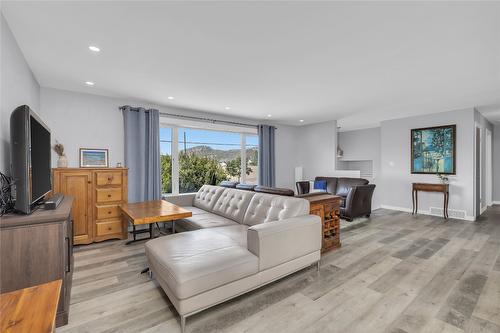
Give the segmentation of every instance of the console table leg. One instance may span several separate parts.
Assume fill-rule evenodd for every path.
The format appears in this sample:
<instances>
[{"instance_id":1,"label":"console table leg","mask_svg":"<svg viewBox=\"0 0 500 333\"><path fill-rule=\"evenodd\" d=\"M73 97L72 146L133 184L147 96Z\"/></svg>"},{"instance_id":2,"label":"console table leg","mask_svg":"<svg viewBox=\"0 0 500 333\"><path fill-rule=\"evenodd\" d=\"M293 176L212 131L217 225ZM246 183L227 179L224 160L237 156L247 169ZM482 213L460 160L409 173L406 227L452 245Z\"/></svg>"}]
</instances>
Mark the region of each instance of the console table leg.
<instances>
[{"instance_id":1,"label":"console table leg","mask_svg":"<svg viewBox=\"0 0 500 333\"><path fill-rule=\"evenodd\" d=\"M448 206L449 198L449 194L447 191L445 194L445 198L444 211L445 219L448 219L449 215L448 214Z\"/></svg>"},{"instance_id":2,"label":"console table leg","mask_svg":"<svg viewBox=\"0 0 500 333\"><path fill-rule=\"evenodd\" d=\"M412 215L416 214L415 213L415 190L412 190Z\"/></svg>"}]
</instances>

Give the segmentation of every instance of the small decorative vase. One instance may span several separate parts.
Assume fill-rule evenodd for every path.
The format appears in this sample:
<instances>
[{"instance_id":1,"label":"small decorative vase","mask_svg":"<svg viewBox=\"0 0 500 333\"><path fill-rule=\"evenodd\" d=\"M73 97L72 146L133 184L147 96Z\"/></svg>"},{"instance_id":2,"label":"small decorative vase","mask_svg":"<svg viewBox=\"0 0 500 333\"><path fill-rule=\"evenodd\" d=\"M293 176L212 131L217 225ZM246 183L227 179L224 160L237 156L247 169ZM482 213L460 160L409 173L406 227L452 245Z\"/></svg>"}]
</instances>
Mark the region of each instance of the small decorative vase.
<instances>
[{"instance_id":1,"label":"small decorative vase","mask_svg":"<svg viewBox=\"0 0 500 333\"><path fill-rule=\"evenodd\" d=\"M57 167L60 168L67 168L68 166L68 160L66 156L65 155L61 155L58 160L57 163Z\"/></svg>"}]
</instances>

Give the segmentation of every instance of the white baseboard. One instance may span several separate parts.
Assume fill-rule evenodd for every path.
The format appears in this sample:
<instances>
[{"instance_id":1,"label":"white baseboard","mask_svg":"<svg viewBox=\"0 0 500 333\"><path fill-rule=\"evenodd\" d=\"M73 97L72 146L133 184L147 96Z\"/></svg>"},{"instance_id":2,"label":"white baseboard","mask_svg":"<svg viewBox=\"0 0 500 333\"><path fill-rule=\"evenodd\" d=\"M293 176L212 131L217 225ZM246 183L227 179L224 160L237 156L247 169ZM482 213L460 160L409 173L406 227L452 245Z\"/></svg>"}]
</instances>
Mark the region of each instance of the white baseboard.
<instances>
[{"instance_id":1,"label":"white baseboard","mask_svg":"<svg viewBox=\"0 0 500 333\"><path fill-rule=\"evenodd\" d=\"M485 206L481 208L481 210L480 214L482 214L487 210L487 206Z\"/></svg>"},{"instance_id":2,"label":"white baseboard","mask_svg":"<svg viewBox=\"0 0 500 333\"><path fill-rule=\"evenodd\" d=\"M405 212L410 213L414 211L410 208L393 206L389 205L380 205L380 209L381 208L392 210ZM433 214L428 210L420 210L419 208L418 213L419 214L433 216L438 216L442 217L442 215L439 215ZM473 222L477 219L475 217L467 215L463 218L452 217L455 219L459 219Z\"/></svg>"},{"instance_id":3,"label":"white baseboard","mask_svg":"<svg viewBox=\"0 0 500 333\"><path fill-rule=\"evenodd\" d=\"M392 210L401 211L405 212L412 213L412 209L408 208L394 206L388 205L380 205L380 208Z\"/></svg>"},{"instance_id":4,"label":"white baseboard","mask_svg":"<svg viewBox=\"0 0 500 333\"><path fill-rule=\"evenodd\" d=\"M493 201L492 204L495 205L500 205L500 201Z\"/></svg>"}]
</instances>

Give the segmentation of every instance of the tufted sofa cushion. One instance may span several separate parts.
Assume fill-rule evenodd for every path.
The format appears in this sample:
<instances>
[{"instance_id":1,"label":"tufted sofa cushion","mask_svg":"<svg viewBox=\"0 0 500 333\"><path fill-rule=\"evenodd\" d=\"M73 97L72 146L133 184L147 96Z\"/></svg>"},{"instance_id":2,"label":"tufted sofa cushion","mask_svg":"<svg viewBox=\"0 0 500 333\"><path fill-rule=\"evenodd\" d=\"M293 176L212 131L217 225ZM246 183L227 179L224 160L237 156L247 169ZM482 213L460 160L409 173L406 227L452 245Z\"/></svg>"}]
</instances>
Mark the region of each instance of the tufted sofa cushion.
<instances>
[{"instance_id":1,"label":"tufted sofa cushion","mask_svg":"<svg viewBox=\"0 0 500 333\"><path fill-rule=\"evenodd\" d=\"M223 216L239 223L242 223L244 215L249 205L250 201L255 194L254 192L247 191L243 190L239 190L228 188L223 191L213 208L213 212L219 215Z\"/></svg>"},{"instance_id":2,"label":"tufted sofa cushion","mask_svg":"<svg viewBox=\"0 0 500 333\"><path fill-rule=\"evenodd\" d=\"M209 212L212 212L215 204L225 189L223 187L208 185L203 185L200 189L196 194L194 198L193 205L198 208L202 209Z\"/></svg>"},{"instance_id":3,"label":"tufted sofa cushion","mask_svg":"<svg viewBox=\"0 0 500 333\"><path fill-rule=\"evenodd\" d=\"M240 225L230 219L208 212L204 214L196 214L191 217L180 220L176 222L176 226L177 225L186 230L194 230L206 228L220 227L223 226Z\"/></svg>"},{"instance_id":4,"label":"tufted sofa cushion","mask_svg":"<svg viewBox=\"0 0 500 333\"><path fill-rule=\"evenodd\" d=\"M309 201L301 198L279 196L275 195L256 193L251 200L243 220L243 223L250 226L266 222L275 221L298 216L309 215Z\"/></svg>"}]
</instances>

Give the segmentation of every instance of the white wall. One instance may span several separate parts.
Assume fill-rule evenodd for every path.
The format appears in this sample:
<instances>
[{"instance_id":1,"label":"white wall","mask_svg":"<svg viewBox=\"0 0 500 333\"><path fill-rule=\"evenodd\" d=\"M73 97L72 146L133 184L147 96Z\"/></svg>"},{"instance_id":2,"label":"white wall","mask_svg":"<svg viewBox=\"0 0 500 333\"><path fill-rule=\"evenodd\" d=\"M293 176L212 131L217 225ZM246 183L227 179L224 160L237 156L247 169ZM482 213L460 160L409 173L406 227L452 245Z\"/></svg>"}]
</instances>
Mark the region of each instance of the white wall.
<instances>
[{"instance_id":1,"label":"white wall","mask_svg":"<svg viewBox=\"0 0 500 333\"><path fill-rule=\"evenodd\" d=\"M41 100L42 118L51 130L53 143L57 140L65 146L65 153L68 158L69 167L79 167L79 148L109 148L109 158L110 166L115 166L117 162L124 163L124 132L123 117L118 107L124 104L118 99L88 94L77 93L49 88L41 88ZM52 158L52 166L57 166L57 155L53 151Z\"/></svg>"},{"instance_id":2,"label":"white wall","mask_svg":"<svg viewBox=\"0 0 500 333\"><path fill-rule=\"evenodd\" d=\"M288 188L295 190L295 167L298 166L298 142L300 139L298 134L299 128L293 126L275 125L277 128L275 132L275 143L276 179L276 186Z\"/></svg>"},{"instance_id":3,"label":"white wall","mask_svg":"<svg viewBox=\"0 0 500 333\"><path fill-rule=\"evenodd\" d=\"M496 124L494 128L493 135L493 201L500 205L500 124Z\"/></svg>"},{"instance_id":4,"label":"white wall","mask_svg":"<svg viewBox=\"0 0 500 333\"><path fill-rule=\"evenodd\" d=\"M79 165L78 152L80 147L95 148L105 148L109 149L110 166L114 166L118 162L124 163L124 144L123 117L118 107L127 104L135 106L153 107L158 109L162 112L198 116L257 124L256 122L233 117L221 116L194 111L177 109L124 99L107 97L90 94L85 94L49 88L41 88L41 99L42 117L47 124L51 128L53 141L57 140L64 144L70 167L75 167ZM276 125L276 186L294 188L294 168L296 164L296 127ZM57 157L54 152L52 162L55 167L57 161Z\"/></svg>"},{"instance_id":5,"label":"white wall","mask_svg":"<svg viewBox=\"0 0 500 333\"><path fill-rule=\"evenodd\" d=\"M337 121L330 121L321 123L297 127L296 140L289 143L297 147L293 150L298 158L296 166L303 166L303 179L308 180L313 179L317 176L330 176L336 167L337 127Z\"/></svg>"},{"instance_id":6,"label":"white wall","mask_svg":"<svg viewBox=\"0 0 500 333\"><path fill-rule=\"evenodd\" d=\"M410 165L410 130L416 128L455 124L457 125L457 137L456 176L450 176L450 191L449 210L465 210L468 219L473 219L474 213L474 154L474 110L470 109L460 110L386 121L381 123L381 178L380 191L382 195L382 205L388 207L395 207L406 210L411 210L412 205L411 192L411 182L438 182L436 175L427 175L411 174ZM429 211L430 207L442 207L442 195L435 193L428 193L420 192L419 197L419 210Z\"/></svg>"},{"instance_id":7,"label":"white wall","mask_svg":"<svg viewBox=\"0 0 500 333\"><path fill-rule=\"evenodd\" d=\"M341 132L339 135L339 144L344 153L343 157L338 162L338 168L341 169L345 161L354 161L371 160L373 167L373 176L369 182L377 185L373 196L372 207L375 208L379 207L381 202L381 195L379 186L380 182L381 134L381 127L377 127L373 128Z\"/></svg>"},{"instance_id":8,"label":"white wall","mask_svg":"<svg viewBox=\"0 0 500 333\"><path fill-rule=\"evenodd\" d=\"M0 47L1 51L0 84L0 142L0 171L10 175L10 114L16 107L25 104L36 112L40 114L40 87L38 83L26 62L22 53L3 16L0 13L1 34Z\"/></svg>"}]
</instances>

